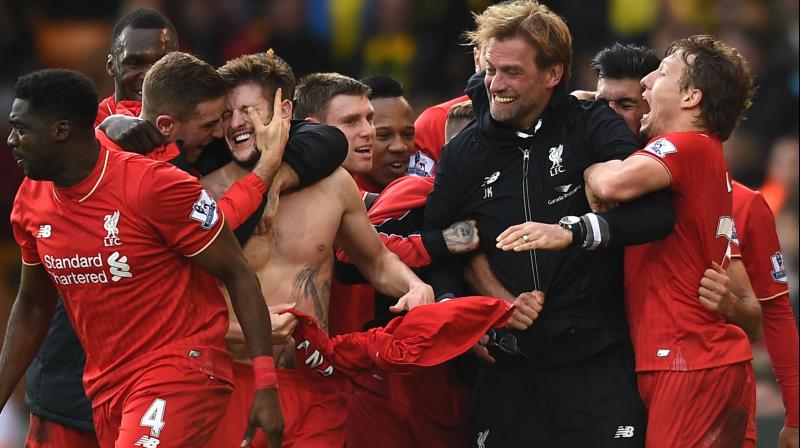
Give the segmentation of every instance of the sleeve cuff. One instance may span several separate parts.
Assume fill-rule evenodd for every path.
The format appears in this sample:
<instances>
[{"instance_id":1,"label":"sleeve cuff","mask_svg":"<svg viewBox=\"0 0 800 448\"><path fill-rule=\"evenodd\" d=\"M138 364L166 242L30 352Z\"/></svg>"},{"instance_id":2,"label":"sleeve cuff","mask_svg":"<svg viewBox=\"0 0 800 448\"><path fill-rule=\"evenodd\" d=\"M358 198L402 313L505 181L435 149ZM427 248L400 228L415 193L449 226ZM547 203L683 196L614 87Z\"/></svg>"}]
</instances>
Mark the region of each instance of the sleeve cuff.
<instances>
[{"instance_id":1,"label":"sleeve cuff","mask_svg":"<svg viewBox=\"0 0 800 448\"><path fill-rule=\"evenodd\" d=\"M267 191L267 186L257 175L253 173L249 173L243 178L239 181L243 185L251 188L259 192L259 195L264 195Z\"/></svg>"},{"instance_id":2,"label":"sleeve cuff","mask_svg":"<svg viewBox=\"0 0 800 448\"><path fill-rule=\"evenodd\" d=\"M448 257L450 253L444 240L441 230L436 230L434 231L424 231L421 236L424 245L430 257L432 262L438 261Z\"/></svg>"}]
</instances>

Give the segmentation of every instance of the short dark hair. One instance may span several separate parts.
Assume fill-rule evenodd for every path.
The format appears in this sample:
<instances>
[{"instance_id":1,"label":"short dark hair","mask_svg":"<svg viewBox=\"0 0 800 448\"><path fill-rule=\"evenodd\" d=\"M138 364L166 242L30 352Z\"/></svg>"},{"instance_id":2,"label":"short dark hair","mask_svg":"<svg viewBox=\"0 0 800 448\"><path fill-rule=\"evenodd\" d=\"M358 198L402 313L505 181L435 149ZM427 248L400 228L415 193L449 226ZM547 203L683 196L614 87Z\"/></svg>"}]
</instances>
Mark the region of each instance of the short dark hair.
<instances>
[{"instance_id":1,"label":"short dark hair","mask_svg":"<svg viewBox=\"0 0 800 448\"><path fill-rule=\"evenodd\" d=\"M229 61L223 66L219 68L219 72L229 89L250 82L257 84L264 90L264 95L281 87L283 99L292 99L294 95L295 77L292 69L287 62L273 53L275 52L271 49L264 53L249 55L244 55Z\"/></svg>"},{"instance_id":2,"label":"short dark hair","mask_svg":"<svg viewBox=\"0 0 800 448\"><path fill-rule=\"evenodd\" d=\"M359 80L369 87L371 91L369 98L370 100L378 98L394 98L403 97L405 92L401 83L396 79L390 76L381 74L375 74L363 78Z\"/></svg>"},{"instance_id":3,"label":"short dark hair","mask_svg":"<svg viewBox=\"0 0 800 448\"><path fill-rule=\"evenodd\" d=\"M115 56L119 48L118 41L121 34L126 27L130 27L133 29L168 29L177 43L177 33L175 28L171 21L158 11L150 8L140 8L126 14L117 21L113 30L110 51Z\"/></svg>"},{"instance_id":4,"label":"short dark hair","mask_svg":"<svg viewBox=\"0 0 800 448\"><path fill-rule=\"evenodd\" d=\"M300 80L296 88L294 102L294 116L298 119L303 119L307 117L314 117L321 120L326 114L330 101L338 95L347 95L369 97L370 89L367 85L355 79L336 73L315 73L306 76Z\"/></svg>"},{"instance_id":5,"label":"short dark hair","mask_svg":"<svg viewBox=\"0 0 800 448\"><path fill-rule=\"evenodd\" d=\"M595 72L599 78L610 79L634 79L639 80L658 68L660 60L654 51L643 46L628 44L615 43L613 46L605 48L598 52L592 60L591 67Z\"/></svg>"},{"instance_id":6,"label":"short dark hair","mask_svg":"<svg viewBox=\"0 0 800 448\"><path fill-rule=\"evenodd\" d=\"M76 71L64 69L46 69L33 72L18 78L15 88L15 97L29 102L32 111L37 115L45 114L59 120L67 119L77 127L92 129L97 112L98 97L94 83L90 78Z\"/></svg>"},{"instance_id":7,"label":"short dark hair","mask_svg":"<svg viewBox=\"0 0 800 448\"><path fill-rule=\"evenodd\" d=\"M186 120L199 103L222 97L227 93L227 87L219 72L207 63L190 54L181 52L171 52L156 62L146 74L143 85L142 100L143 111L146 117L152 119L159 115L170 115L179 120Z\"/></svg>"},{"instance_id":8,"label":"short dark hair","mask_svg":"<svg viewBox=\"0 0 800 448\"><path fill-rule=\"evenodd\" d=\"M753 79L745 60L737 50L716 39L709 35L698 35L672 42L665 53L669 56L679 52L686 68L678 84L682 92L694 87L702 92L700 107L702 124L709 131L716 133L723 141L727 140L740 121L751 104L754 93Z\"/></svg>"}]
</instances>

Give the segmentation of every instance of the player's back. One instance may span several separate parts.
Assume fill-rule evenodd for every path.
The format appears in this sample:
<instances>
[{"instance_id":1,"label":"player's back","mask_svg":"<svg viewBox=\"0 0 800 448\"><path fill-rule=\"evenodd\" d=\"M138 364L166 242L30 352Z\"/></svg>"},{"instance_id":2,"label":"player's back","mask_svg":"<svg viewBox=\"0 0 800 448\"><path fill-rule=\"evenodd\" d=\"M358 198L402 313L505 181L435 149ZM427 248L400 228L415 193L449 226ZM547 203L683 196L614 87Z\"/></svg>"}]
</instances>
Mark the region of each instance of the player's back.
<instances>
[{"instance_id":1,"label":"player's back","mask_svg":"<svg viewBox=\"0 0 800 448\"><path fill-rule=\"evenodd\" d=\"M211 211L202 207L211 205L195 180L171 166L133 154L109 150L102 146L97 164L87 179L70 188L55 188L52 182L24 181L19 190L13 217L30 237L25 244L23 260L42 263L64 299L66 308L87 355L85 378L87 393L97 404L110 396L121 383L132 380L153 361L168 358L170 362L189 364L223 379L229 378L230 370L223 344L227 321L227 309L213 279L187 257L201 251L211 243L221 229L223 219L211 220Z\"/></svg>"},{"instance_id":2,"label":"player's back","mask_svg":"<svg viewBox=\"0 0 800 448\"><path fill-rule=\"evenodd\" d=\"M708 310L699 302L697 290L704 272L714 262L724 265L733 226L731 184L720 140L702 133L687 132L667 134L652 141L635 156L649 156L663 164L670 173L676 219L674 232L663 240L627 248L625 255L625 274L626 308L637 360L637 371L658 370L690 370L720 366L749 359L751 355L747 338L740 328L727 324L721 315Z\"/></svg>"}]
</instances>

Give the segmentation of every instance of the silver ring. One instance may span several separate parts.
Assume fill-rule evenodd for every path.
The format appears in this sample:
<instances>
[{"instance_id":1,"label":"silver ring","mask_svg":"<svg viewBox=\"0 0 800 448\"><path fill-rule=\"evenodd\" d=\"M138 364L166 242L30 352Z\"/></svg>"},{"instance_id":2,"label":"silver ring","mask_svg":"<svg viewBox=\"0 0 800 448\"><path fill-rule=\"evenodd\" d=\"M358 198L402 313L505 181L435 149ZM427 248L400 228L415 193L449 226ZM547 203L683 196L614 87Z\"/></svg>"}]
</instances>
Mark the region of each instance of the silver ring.
<instances>
[{"instance_id":1,"label":"silver ring","mask_svg":"<svg viewBox=\"0 0 800 448\"><path fill-rule=\"evenodd\" d=\"M525 234L522 236L522 240L526 243L530 242L529 241L529 236L526 234Z\"/></svg>"}]
</instances>

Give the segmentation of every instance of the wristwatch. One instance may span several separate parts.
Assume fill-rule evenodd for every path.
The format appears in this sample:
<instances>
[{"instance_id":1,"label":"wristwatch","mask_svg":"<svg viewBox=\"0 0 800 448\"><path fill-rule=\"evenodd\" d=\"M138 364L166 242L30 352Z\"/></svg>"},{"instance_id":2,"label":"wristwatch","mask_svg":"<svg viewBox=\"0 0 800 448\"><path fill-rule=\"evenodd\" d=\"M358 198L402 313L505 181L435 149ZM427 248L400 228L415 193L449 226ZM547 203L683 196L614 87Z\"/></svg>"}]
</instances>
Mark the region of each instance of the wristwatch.
<instances>
[{"instance_id":1,"label":"wristwatch","mask_svg":"<svg viewBox=\"0 0 800 448\"><path fill-rule=\"evenodd\" d=\"M571 245L578 246L583 245L586 233L582 220L576 216L565 216L560 219L559 224L562 228L569 230L572 234L572 241Z\"/></svg>"}]
</instances>

